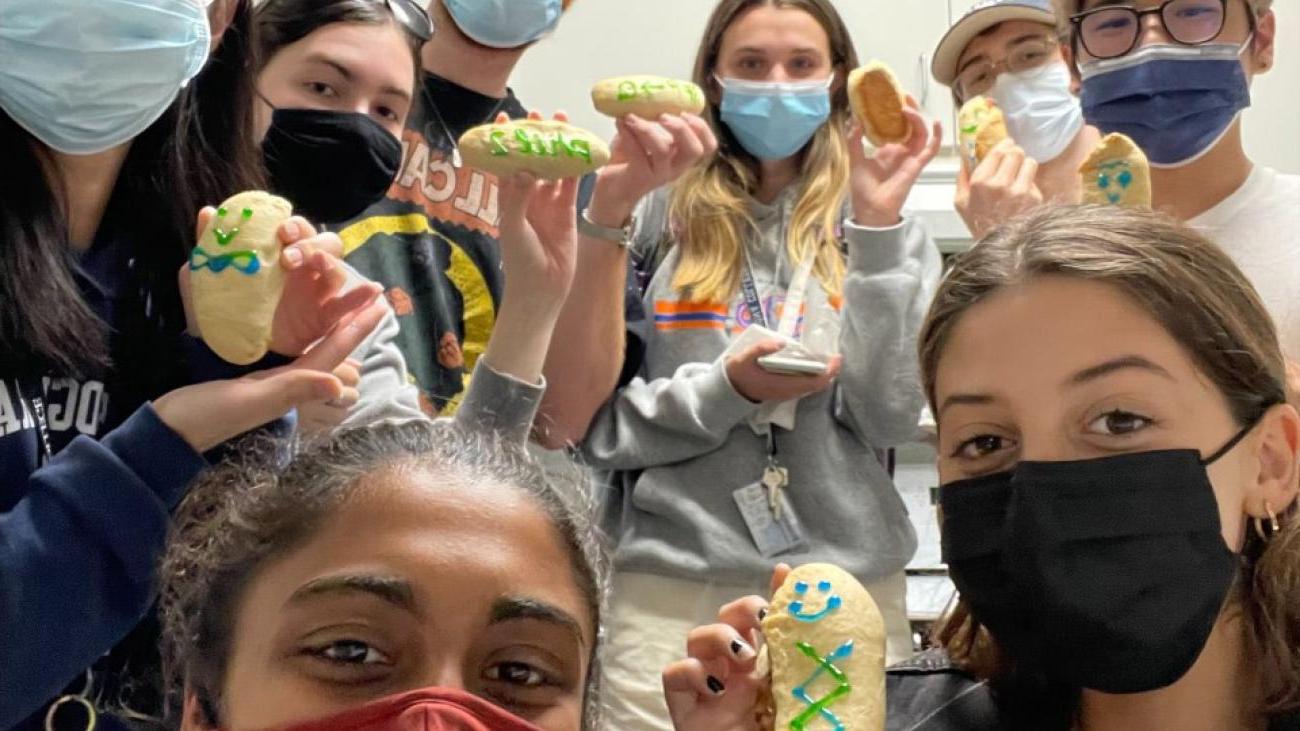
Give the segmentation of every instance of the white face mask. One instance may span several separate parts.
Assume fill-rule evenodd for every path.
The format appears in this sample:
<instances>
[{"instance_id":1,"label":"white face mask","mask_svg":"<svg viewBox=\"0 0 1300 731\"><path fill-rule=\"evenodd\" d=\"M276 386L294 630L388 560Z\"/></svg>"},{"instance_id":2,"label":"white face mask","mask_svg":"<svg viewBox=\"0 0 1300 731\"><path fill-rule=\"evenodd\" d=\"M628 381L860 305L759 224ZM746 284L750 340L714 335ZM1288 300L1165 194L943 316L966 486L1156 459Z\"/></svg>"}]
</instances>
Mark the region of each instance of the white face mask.
<instances>
[{"instance_id":1,"label":"white face mask","mask_svg":"<svg viewBox=\"0 0 1300 731\"><path fill-rule=\"evenodd\" d=\"M1079 100L1070 91L1070 74L1064 62L1056 62L1022 72L1001 74L989 95L1003 111L1010 136L1032 158L1041 164L1058 158L1069 146L1084 125L1084 117Z\"/></svg>"}]
</instances>

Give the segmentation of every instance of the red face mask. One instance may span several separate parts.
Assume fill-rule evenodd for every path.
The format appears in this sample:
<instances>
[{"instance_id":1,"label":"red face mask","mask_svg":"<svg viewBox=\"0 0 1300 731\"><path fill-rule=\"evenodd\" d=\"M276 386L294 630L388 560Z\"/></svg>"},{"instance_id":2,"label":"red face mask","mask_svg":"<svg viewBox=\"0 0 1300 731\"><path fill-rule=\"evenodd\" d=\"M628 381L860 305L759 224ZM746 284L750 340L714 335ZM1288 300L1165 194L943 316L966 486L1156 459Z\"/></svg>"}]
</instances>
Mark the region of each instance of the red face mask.
<instances>
[{"instance_id":1,"label":"red face mask","mask_svg":"<svg viewBox=\"0 0 1300 731\"><path fill-rule=\"evenodd\" d=\"M462 691L434 688L414 691L378 700L331 717L280 728L275 731L542 731L535 726L482 699Z\"/></svg>"}]
</instances>

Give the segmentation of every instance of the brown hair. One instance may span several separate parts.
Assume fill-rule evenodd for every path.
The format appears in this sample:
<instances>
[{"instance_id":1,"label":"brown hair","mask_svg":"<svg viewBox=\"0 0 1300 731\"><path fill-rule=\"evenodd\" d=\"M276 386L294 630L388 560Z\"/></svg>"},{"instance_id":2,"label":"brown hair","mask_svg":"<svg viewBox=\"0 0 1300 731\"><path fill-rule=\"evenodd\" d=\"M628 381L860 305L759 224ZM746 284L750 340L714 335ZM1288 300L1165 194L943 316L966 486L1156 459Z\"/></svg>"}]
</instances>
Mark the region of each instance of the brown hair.
<instances>
[{"instance_id":1,"label":"brown hair","mask_svg":"<svg viewBox=\"0 0 1300 731\"><path fill-rule=\"evenodd\" d=\"M786 246L790 261L799 262L814 256L814 274L832 297L841 293L845 267L839 243L839 232L850 171L849 155L844 133L850 115L846 75L858 65L857 53L845 23L829 0L720 0L709 20L696 57L693 80L704 89L718 89L713 77L724 33L742 13L761 6L800 9L816 19L828 36L836 84L832 91L832 113L805 149L801 167L801 191L794 208ZM681 260L674 275L674 288L699 300L726 301L739 289L743 239L755 225L748 211L747 198L757 185L758 164L720 119L720 95L713 91L704 114L719 141L718 153L683 176L673 189L669 218L680 225Z\"/></svg>"},{"instance_id":2,"label":"brown hair","mask_svg":"<svg viewBox=\"0 0 1300 731\"><path fill-rule=\"evenodd\" d=\"M935 379L939 363L952 332L966 311L1003 288L1048 274L1110 284L1138 304L1185 349L1201 372L1222 392L1237 423L1243 427L1256 423L1270 407L1286 402L1285 365L1273 324L1254 288L1221 249L1185 225L1161 214L1111 207L1075 206L1043 208L999 227L958 259L940 286L918 339L923 384L932 407L936 400ZM1250 659L1260 669L1265 711L1276 712L1300 706L1300 521L1295 520L1300 509L1295 504L1281 520L1283 529L1266 542L1249 530L1237 589ZM935 640L974 675L995 681L1016 674L1012 662L961 601L936 627Z\"/></svg>"},{"instance_id":3,"label":"brown hair","mask_svg":"<svg viewBox=\"0 0 1300 731\"><path fill-rule=\"evenodd\" d=\"M247 446L237 457L203 475L176 511L161 568L159 610L163 625L163 655L169 719L178 720L185 693L194 693L207 723L219 726L221 697L236 615L245 588L265 563L304 544L340 505L369 484L367 478L394 471L426 470L471 490L500 486L525 493L545 512L569 555L575 583L587 601L596 632L585 690L584 730L594 731L598 724L599 633L607 570L606 547L594 522L595 513L577 469L547 473L519 446L443 421L416 420L340 431L324 441L286 456L283 445L272 442Z\"/></svg>"}]
</instances>

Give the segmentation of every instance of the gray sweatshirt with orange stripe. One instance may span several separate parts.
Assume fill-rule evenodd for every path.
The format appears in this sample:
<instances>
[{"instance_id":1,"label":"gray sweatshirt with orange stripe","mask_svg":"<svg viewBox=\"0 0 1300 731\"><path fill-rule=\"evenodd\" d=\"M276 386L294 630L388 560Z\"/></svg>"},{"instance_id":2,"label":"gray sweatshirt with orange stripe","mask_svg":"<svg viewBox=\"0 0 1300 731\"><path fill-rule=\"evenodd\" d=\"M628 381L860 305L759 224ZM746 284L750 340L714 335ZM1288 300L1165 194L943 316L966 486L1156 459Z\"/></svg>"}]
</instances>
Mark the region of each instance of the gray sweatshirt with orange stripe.
<instances>
[{"instance_id":1,"label":"gray sweatshirt with orange stripe","mask_svg":"<svg viewBox=\"0 0 1300 731\"><path fill-rule=\"evenodd\" d=\"M603 502L617 569L707 582L764 585L774 562L759 554L733 497L733 491L758 482L767 463L768 441L750 422L762 406L746 400L729 384L721 361L726 348L750 321L744 296L738 291L729 303L702 303L685 300L671 285L680 250L668 245L667 194L660 190L641 203L633 246L642 257L666 250L643 296L645 354L637 377L618 391L597 415L581 450L593 468L613 473ZM842 303L831 303L814 279L806 294L807 313L832 313L845 366L833 387L799 401L793 431L777 429L779 460L789 471L788 499L803 525L807 548L779 558L795 564L817 561L837 564L867 583L900 572L916 550L916 538L904 505L879 457L879 451L913 439L924 400L916 360L916 336L941 274L940 254L918 220L908 218L892 229L867 229L847 220L843 235L848 265ZM771 205L750 203L758 229L745 244L768 323L774 329L795 267L786 259L784 243L795 198L792 188Z\"/></svg>"}]
</instances>

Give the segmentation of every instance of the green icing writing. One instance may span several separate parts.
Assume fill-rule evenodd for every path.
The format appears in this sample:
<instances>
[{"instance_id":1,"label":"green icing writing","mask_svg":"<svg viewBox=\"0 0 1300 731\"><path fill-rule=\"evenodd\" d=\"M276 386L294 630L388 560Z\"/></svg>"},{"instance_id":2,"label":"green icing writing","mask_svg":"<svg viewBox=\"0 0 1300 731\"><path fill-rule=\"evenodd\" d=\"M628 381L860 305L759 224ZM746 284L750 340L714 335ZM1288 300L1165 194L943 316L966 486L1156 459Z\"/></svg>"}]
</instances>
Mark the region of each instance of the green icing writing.
<instances>
[{"instance_id":1,"label":"green icing writing","mask_svg":"<svg viewBox=\"0 0 1300 731\"><path fill-rule=\"evenodd\" d=\"M694 84L684 83L673 80L646 80L638 84L631 80L625 80L619 83L617 94L617 101L629 101L639 97L652 98L666 90L671 90L683 93L688 97L692 104L698 104L701 100L701 92Z\"/></svg>"},{"instance_id":2,"label":"green icing writing","mask_svg":"<svg viewBox=\"0 0 1300 731\"><path fill-rule=\"evenodd\" d=\"M507 137L505 130L500 129L494 129L490 135L491 155L496 156L507 156L511 153L504 143Z\"/></svg>"},{"instance_id":3,"label":"green icing writing","mask_svg":"<svg viewBox=\"0 0 1300 731\"><path fill-rule=\"evenodd\" d=\"M489 139L491 156L503 157L515 154L527 157L561 157L580 158L588 163L592 162L591 144L588 140L569 138L562 131L545 134L533 132L522 126L515 129L513 139L506 129L496 129L491 132Z\"/></svg>"}]
</instances>

